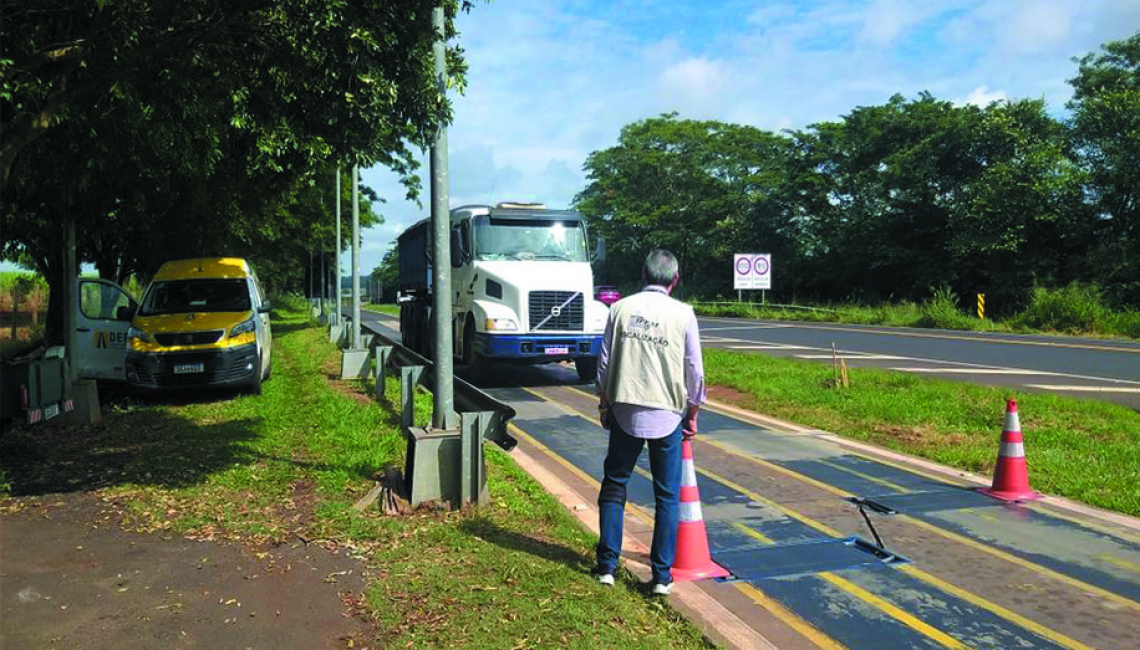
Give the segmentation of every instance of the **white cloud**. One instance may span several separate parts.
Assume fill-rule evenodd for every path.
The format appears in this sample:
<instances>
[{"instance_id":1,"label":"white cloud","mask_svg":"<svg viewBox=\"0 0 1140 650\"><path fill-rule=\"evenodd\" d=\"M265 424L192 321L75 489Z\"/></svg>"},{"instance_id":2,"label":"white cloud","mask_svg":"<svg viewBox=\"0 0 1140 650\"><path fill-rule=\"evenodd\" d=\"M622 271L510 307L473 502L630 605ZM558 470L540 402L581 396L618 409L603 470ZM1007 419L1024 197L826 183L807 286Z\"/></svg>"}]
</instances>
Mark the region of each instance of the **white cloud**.
<instances>
[{"instance_id":1,"label":"white cloud","mask_svg":"<svg viewBox=\"0 0 1140 650\"><path fill-rule=\"evenodd\" d=\"M566 207L587 182L581 166L590 152L615 145L623 125L677 109L683 117L734 121L768 129L803 128L815 122L837 119L857 106L881 104L896 92L911 98L924 89L962 104L1023 97L1045 98L1051 111L1060 113L1071 92L1066 82L1077 70L1070 59L1132 34L1140 23L1140 0L785 0L781 1L721 0L713 4L676 0L495 0L459 17L460 42L470 66L467 96L454 98L456 120L449 132L452 204L519 199L541 200L552 207ZM403 200L404 192L389 172L378 169L364 171L364 180L390 201L382 208L388 222L365 235L369 245L361 267L368 271L378 263L381 249L408 225L427 214L427 168L423 168L423 208Z\"/></svg>"},{"instance_id":2,"label":"white cloud","mask_svg":"<svg viewBox=\"0 0 1140 650\"><path fill-rule=\"evenodd\" d=\"M1009 99L1006 93L1000 90L990 91L986 85L981 85L973 90L966 96L965 100L956 102L959 104L970 104L984 108L996 101L1006 101Z\"/></svg>"}]
</instances>

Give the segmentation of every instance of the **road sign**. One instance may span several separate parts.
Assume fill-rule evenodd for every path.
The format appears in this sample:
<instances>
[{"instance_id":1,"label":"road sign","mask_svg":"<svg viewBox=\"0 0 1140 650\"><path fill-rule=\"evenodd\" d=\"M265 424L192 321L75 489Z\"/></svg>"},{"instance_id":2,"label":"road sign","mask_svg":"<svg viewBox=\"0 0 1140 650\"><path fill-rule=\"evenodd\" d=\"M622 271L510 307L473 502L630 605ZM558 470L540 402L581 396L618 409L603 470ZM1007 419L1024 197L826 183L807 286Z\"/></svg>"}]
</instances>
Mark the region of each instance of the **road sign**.
<instances>
[{"instance_id":1,"label":"road sign","mask_svg":"<svg viewBox=\"0 0 1140 650\"><path fill-rule=\"evenodd\" d=\"M765 290L771 288L771 254L735 254L734 259L734 290L756 289Z\"/></svg>"}]
</instances>

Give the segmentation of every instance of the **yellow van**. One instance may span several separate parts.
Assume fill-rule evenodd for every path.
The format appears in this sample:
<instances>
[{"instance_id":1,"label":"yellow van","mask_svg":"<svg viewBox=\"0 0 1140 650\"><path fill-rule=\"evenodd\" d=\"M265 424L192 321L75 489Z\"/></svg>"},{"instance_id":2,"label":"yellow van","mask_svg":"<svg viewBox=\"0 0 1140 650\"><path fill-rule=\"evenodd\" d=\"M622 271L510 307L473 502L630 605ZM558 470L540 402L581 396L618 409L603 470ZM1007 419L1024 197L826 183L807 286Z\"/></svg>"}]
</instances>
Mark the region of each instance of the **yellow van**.
<instances>
[{"instance_id":1,"label":"yellow van","mask_svg":"<svg viewBox=\"0 0 1140 650\"><path fill-rule=\"evenodd\" d=\"M156 274L144 294L127 333L126 375L129 386L140 389L156 389L210 387L238 387L258 395L271 370L271 332L269 318L270 305L253 270L243 258L201 258L166 262Z\"/></svg>"}]
</instances>

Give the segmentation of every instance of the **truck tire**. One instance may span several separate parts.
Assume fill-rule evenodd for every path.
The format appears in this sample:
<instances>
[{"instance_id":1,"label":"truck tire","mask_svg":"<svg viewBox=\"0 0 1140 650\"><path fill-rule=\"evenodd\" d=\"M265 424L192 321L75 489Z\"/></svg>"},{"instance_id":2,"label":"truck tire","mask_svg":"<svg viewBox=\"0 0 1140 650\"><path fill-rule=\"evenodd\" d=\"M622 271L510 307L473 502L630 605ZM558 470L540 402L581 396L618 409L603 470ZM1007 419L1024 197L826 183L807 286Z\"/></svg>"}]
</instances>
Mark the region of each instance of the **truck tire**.
<instances>
[{"instance_id":1,"label":"truck tire","mask_svg":"<svg viewBox=\"0 0 1140 650\"><path fill-rule=\"evenodd\" d=\"M598 364L598 358L593 355L588 357L578 357L575 361L575 368L581 382L588 383L596 380Z\"/></svg>"},{"instance_id":2,"label":"truck tire","mask_svg":"<svg viewBox=\"0 0 1140 650\"><path fill-rule=\"evenodd\" d=\"M468 319L464 329L463 342L463 362L466 366L470 377L473 382L482 382L486 377L486 372L487 360L478 355L474 349L475 328L473 320Z\"/></svg>"}]
</instances>

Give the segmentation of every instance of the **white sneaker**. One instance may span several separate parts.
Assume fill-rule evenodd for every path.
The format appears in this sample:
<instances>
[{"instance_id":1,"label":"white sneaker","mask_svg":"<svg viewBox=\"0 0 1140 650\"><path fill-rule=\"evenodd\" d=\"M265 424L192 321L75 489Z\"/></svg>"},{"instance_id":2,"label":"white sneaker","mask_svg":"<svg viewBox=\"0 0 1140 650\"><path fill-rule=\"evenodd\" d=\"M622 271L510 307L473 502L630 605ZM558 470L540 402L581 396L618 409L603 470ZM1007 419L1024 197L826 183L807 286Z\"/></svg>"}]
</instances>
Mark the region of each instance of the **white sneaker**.
<instances>
[{"instance_id":1,"label":"white sneaker","mask_svg":"<svg viewBox=\"0 0 1140 650\"><path fill-rule=\"evenodd\" d=\"M664 584L658 583L653 585L652 592L650 592L654 595L661 596L665 596L670 595L673 589L674 583L670 582L672 583Z\"/></svg>"},{"instance_id":2,"label":"white sneaker","mask_svg":"<svg viewBox=\"0 0 1140 650\"><path fill-rule=\"evenodd\" d=\"M600 584L608 586L613 586L615 583L615 579L613 574L607 574L601 574L596 576L596 579Z\"/></svg>"}]
</instances>

